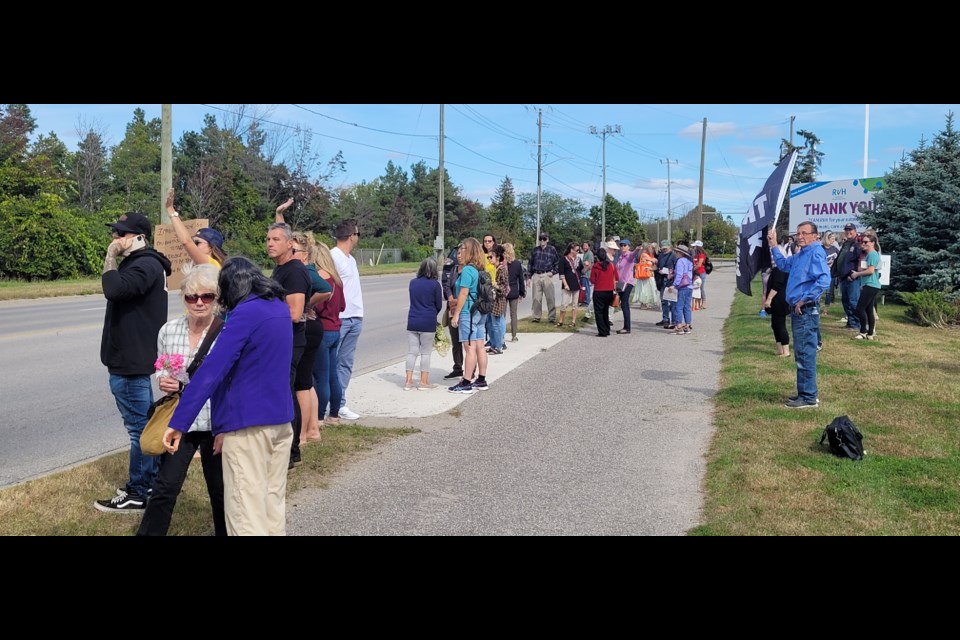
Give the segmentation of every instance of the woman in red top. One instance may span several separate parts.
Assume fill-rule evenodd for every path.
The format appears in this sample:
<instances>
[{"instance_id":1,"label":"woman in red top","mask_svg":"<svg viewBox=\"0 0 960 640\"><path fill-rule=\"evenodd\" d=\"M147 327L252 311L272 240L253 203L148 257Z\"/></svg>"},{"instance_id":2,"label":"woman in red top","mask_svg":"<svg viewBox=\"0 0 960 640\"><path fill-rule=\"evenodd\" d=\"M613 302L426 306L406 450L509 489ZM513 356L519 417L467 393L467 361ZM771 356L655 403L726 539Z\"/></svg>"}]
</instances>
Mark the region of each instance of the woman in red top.
<instances>
[{"instance_id":1,"label":"woman in red top","mask_svg":"<svg viewBox=\"0 0 960 640\"><path fill-rule=\"evenodd\" d=\"M321 424L339 424L338 412L342 399L342 390L336 370L341 321L339 315L345 308L345 302L342 283L329 249L324 243L317 243L316 265L319 275L333 287L333 295L322 303L315 305L314 311L322 323L324 331L320 346L317 352L314 364L314 384L318 399L318 418ZM328 418L323 419L329 405L332 409Z\"/></svg>"},{"instance_id":2,"label":"woman in red top","mask_svg":"<svg viewBox=\"0 0 960 640\"><path fill-rule=\"evenodd\" d=\"M607 250L601 247L596 252L596 262L591 270L590 281L594 287L593 295L596 323L599 337L606 337L610 335L611 322L609 315L609 310L613 300L616 277L616 269L608 257Z\"/></svg>"},{"instance_id":3,"label":"woman in red top","mask_svg":"<svg viewBox=\"0 0 960 640\"><path fill-rule=\"evenodd\" d=\"M705 285L707 277L705 267L705 263L707 259L707 255L704 250L702 241L698 240L692 244L693 254L692 260L694 267L693 269L694 277L698 276L701 278L700 293L700 309L706 309L706 298Z\"/></svg>"}]
</instances>

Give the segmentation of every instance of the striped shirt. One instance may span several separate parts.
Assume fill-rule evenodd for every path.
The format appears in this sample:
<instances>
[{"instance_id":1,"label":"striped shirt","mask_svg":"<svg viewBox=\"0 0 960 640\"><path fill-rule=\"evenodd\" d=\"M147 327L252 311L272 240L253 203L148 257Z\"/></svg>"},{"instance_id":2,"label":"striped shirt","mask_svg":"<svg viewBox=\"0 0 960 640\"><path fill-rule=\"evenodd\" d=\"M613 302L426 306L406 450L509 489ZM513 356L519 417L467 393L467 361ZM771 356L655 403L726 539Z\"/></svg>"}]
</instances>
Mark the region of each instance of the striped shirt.
<instances>
[{"instance_id":1,"label":"striped shirt","mask_svg":"<svg viewBox=\"0 0 960 640\"><path fill-rule=\"evenodd\" d=\"M157 341L158 354L180 354L184 356L184 366L187 370L193 361L196 351L190 349L187 316L183 316L165 323L159 331ZM204 404L194 423L190 427L189 432L202 431L211 431L210 412L210 403L209 398ZM198 348L206 336L206 329L198 342ZM216 339L211 347L215 347Z\"/></svg>"}]
</instances>

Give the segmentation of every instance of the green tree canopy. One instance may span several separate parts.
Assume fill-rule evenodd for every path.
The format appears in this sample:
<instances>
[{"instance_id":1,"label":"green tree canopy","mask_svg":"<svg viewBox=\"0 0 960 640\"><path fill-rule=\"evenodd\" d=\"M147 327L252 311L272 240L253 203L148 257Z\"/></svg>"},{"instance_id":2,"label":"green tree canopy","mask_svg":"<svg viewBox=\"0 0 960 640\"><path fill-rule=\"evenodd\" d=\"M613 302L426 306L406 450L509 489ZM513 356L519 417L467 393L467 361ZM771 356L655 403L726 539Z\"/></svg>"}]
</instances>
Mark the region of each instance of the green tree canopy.
<instances>
[{"instance_id":1,"label":"green tree canopy","mask_svg":"<svg viewBox=\"0 0 960 640\"><path fill-rule=\"evenodd\" d=\"M893 289L910 292L931 289L960 289L960 159L960 136L954 127L952 111L946 115L946 127L935 136L929 146L921 139L917 148L909 153L907 159L885 176L883 187L874 197L874 209L860 212L862 222L877 231L882 253L892 255L891 284Z\"/></svg>"}]
</instances>

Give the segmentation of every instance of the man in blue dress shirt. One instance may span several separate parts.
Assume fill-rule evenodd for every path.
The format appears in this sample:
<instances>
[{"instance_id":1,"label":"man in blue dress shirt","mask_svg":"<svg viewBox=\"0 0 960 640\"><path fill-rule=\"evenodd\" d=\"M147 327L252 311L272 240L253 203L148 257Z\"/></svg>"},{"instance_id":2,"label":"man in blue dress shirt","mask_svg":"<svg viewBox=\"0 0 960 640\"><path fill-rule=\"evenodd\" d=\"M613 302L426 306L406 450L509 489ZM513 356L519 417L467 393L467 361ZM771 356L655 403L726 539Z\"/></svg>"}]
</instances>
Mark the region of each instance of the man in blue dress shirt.
<instances>
[{"instance_id":1,"label":"man in blue dress shirt","mask_svg":"<svg viewBox=\"0 0 960 640\"><path fill-rule=\"evenodd\" d=\"M788 273L786 299L791 308L791 318L795 360L797 364L797 395L790 398L785 405L790 408L800 408L817 407L819 403L816 379L816 363L819 329L819 299L829 286L831 273L827 266L826 253L818 238L817 226L812 222L807 221L798 225L796 236L799 251L788 258L783 255L778 247L776 230L771 227L768 233L768 242L778 269Z\"/></svg>"}]
</instances>

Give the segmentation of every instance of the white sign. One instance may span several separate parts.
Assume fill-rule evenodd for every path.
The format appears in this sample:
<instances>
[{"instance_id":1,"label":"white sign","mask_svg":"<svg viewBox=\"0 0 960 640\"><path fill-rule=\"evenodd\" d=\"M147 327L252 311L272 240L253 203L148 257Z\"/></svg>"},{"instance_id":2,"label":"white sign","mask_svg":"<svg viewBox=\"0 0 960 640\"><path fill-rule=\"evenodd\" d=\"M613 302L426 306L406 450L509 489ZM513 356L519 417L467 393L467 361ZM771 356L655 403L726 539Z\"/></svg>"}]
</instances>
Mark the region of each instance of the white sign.
<instances>
[{"instance_id":1,"label":"white sign","mask_svg":"<svg viewBox=\"0 0 960 640\"><path fill-rule=\"evenodd\" d=\"M818 232L830 231L841 232L846 223L854 223L861 231L864 226L860 221L860 212L861 207L871 210L874 208L873 198L875 193L883 188L882 178L865 178L797 184L792 184L790 190L790 230L795 230L800 223L810 221L817 225Z\"/></svg>"},{"instance_id":2,"label":"white sign","mask_svg":"<svg viewBox=\"0 0 960 640\"><path fill-rule=\"evenodd\" d=\"M879 275L879 281L882 286L889 286L890 282L890 276L892 265L892 256L881 254L880 256Z\"/></svg>"}]
</instances>

